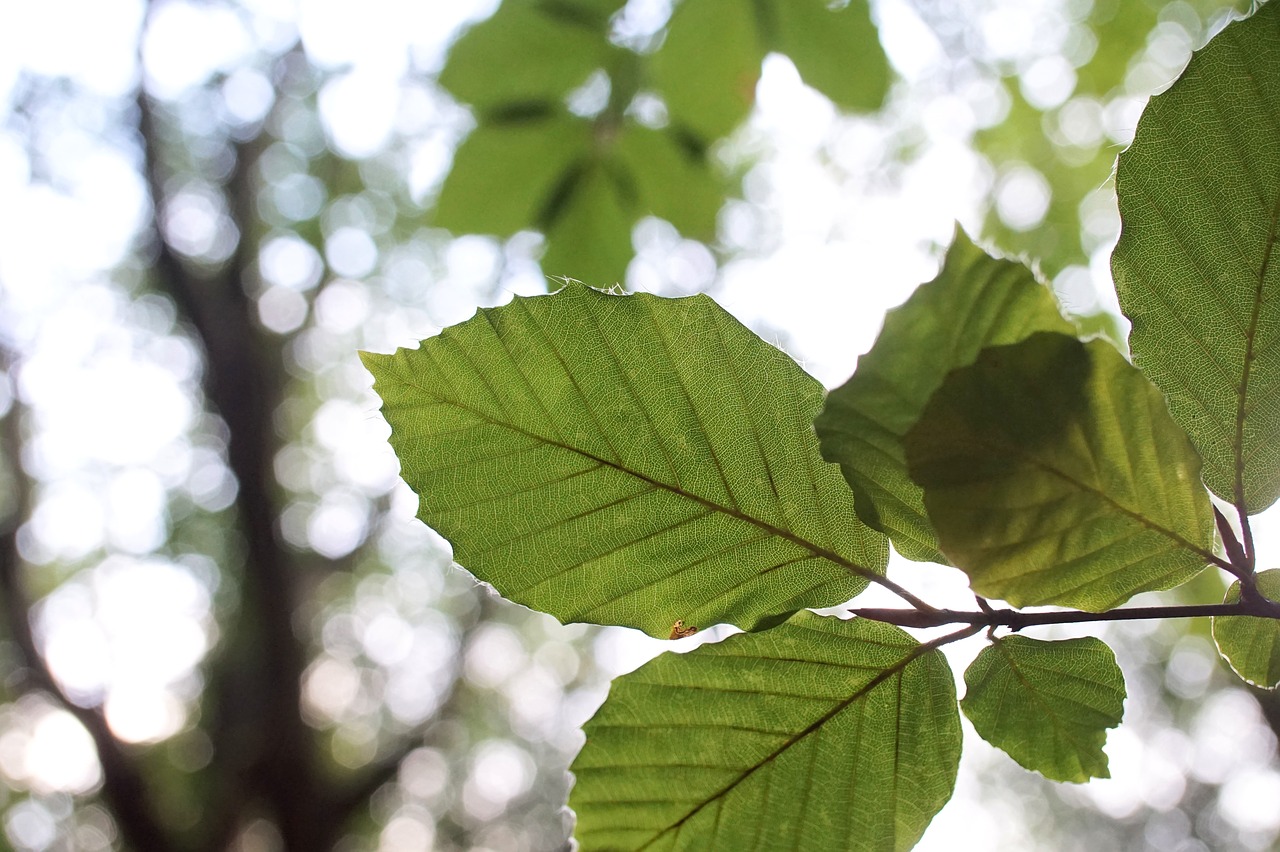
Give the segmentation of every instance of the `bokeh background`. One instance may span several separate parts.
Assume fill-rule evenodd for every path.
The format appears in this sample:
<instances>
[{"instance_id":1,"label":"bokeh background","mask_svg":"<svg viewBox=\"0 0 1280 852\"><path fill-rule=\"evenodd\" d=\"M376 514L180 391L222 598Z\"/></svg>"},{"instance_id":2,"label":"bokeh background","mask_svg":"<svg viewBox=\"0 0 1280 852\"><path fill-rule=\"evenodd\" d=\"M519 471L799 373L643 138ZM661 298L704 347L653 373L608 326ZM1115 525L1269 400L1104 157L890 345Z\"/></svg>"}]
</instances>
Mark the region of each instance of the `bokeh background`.
<instances>
[{"instance_id":1,"label":"bokeh background","mask_svg":"<svg viewBox=\"0 0 1280 852\"><path fill-rule=\"evenodd\" d=\"M1085 328L1123 341L1107 263L1118 225L1109 173L1149 95L1163 87L1241 2L1126 0L875 0L829 43L745 34L746 0L606 0L168 0L0 0L0 803L0 846L20 850L488 850L508 852L567 848L566 768L612 676L636 666L665 646L621 629L564 625L501 600L451 562L448 544L417 521L357 352L409 346L485 306L554 288L557 275L673 296L706 291L831 387L847 378L888 310L933 273L957 223L998 251L1032 257ZM1108 739L1113 779L1076 787L1044 783L969 734L956 798L930 828L921 849L1256 850L1273 848L1280 830L1279 702L1235 683L1217 659L1203 623L1137 624L1106 628L1128 677L1127 722ZM956 572L894 562L894 578L944 604L966 598ZM1222 580L1206 576L1179 594L1215 600ZM1280 549L1272 520L1258 527L1260 553Z\"/></svg>"}]
</instances>

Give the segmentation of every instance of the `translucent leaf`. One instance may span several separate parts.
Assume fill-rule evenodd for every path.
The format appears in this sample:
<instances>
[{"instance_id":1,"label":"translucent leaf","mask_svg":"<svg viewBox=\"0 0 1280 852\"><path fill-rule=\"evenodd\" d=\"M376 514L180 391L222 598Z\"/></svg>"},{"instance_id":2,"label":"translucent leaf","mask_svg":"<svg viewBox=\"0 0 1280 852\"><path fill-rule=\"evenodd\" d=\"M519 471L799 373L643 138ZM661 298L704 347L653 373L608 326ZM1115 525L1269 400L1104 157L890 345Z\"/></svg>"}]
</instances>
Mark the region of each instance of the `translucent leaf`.
<instances>
[{"instance_id":1,"label":"translucent leaf","mask_svg":"<svg viewBox=\"0 0 1280 852\"><path fill-rule=\"evenodd\" d=\"M432 217L435 223L456 233L487 233L504 237L539 225L559 189L574 174L591 149L591 124L566 114L554 113L519 121L480 125L468 136L455 154L453 165L442 188Z\"/></svg>"},{"instance_id":2,"label":"translucent leaf","mask_svg":"<svg viewBox=\"0 0 1280 852\"><path fill-rule=\"evenodd\" d=\"M1071 331L1071 324L1062 318L1053 294L1023 265L990 257L958 230L941 270L935 280L918 288L906 303L889 313L874 347L859 359L856 373L845 385L831 392L815 424L825 458L839 464L856 497L857 511L864 522L887 533L900 553L918 561L945 561L924 508L922 490L909 478L902 440L950 369L970 363L983 347L1020 340L1036 330Z\"/></svg>"},{"instance_id":3,"label":"translucent leaf","mask_svg":"<svg viewBox=\"0 0 1280 852\"><path fill-rule=\"evenodd\" d=\"M771 5L777 20L776 48L790 57L805 83L823 93L842 109L857 111L872 111L880 107L887 92L890 76L889 64L881 46L877 29L872 21L866 0L854 0L835 10L826 0L777 0Z\"/></svg>"},{"instance_id":4,"label":"translucent leaf","mask_svg":"<svg viewBox=\"0 0 1280 852\"><path fill-rule=\"evenodd\" d=\"M665 654L614 682L606 703L585 727L586 745L570 769L577 779L569 801L578 816L576 835L585 850L684 849L727 850L745 849L860 850L908 850L952 793L962 744L952 676L941 651L927 649L896 627L863 620L844 621L802 613L770 631L735 636L684 655Z\"/></svg>"},{"instance_id":5,"label":"translucent leaf","mask_svg":"<svg viewBox=\"0 0 1280 852\"><path fill-rule=\"evenodd\" d=\"M596 165L580 176L555 212L554 218L547 226L547 249L541 261L543 272L552 277L563 276L602 285L624 283L626 270L633 253L631 234L636 215L617 181L603 167Z\"/></svg>"},{"instance_id":6,"label":"translucent leaf","mask_svg":"<svg viewBox=\"0 0 1280 852\"><path fill-rule=\"evenodd\" d=\"M423 342L422 349L363 356L375 379L405 479L419 496L419 517L451 541L457 561L510 598L568 621L621 624L668 638L677 619L694 628L726 621L749 629L780 613L843 602L858 593L888 560L884 538L857 523L850 495L836 467L822 462L811 425L823 388L785 355L759 339L706 297L663 299L647 295L610 296L576 284L552 296L515 299Z\"/></svg>"},{"instance_id":7,"label":"translucent leaf","mask_svg":"<svg viewBox=\"0 0 1280 852\"><path fill-rule=\"evenodd\" d=\"M1263 5L1252 18L1231 24L1195 55L1178 81L1166 93L1153 97L1139 121L1133 145L1119 157L1116 184L1123 230L1111 260L1121 307L1132 322L1130 345L1135 361L1168 396L1173 417L1187 430L1204 459L1204 480L1216 494L1253 514L1272 504L1280 494L1280 252L1276 251L1280 216L1280 3Z\"/></svg>"},{"instance_id":8,"label":"translucent leaf","mask_svg":"<svg viewBox=\"0 0 1280 852\"><path fill-rule=\"evenodd\" d=\"M1125 694L1124 679L1110 648L1095 637L1046 642L1018 635L993 640L978 656L965 673L966 694L960 705L982 738L1005 751L1022 766L1057 781L1079 782L1110 776L1103 750L1107 729L1117 726L1122 718Z\"/></svg>"},{"instance_id":9,"label":"translucent leaf","mask_svg":"<svg viewBox=\"0 0 1280 852\"><path fill-rule=\"evenodd\" d=\"M529 102L558 103L565 95L585 81L592 71L607 64L612 46L606 37L608 16L589 9L567 6L558 12L551 4L535 3L528 0L506 0L493 16L473 26L452 46L438 82L460 101L485 110L510 104Z\"/></svg>"},{"instance_id":10,"label":"translucent leaf","mask_svg":"<svg viewBox=\"0 0 1280 852\"><path fill-rule=\"evenodd\" d=\"M661 47L653 56L653 81L667 105L673 123L686 129L706 143L728 134L744 120L755 101L755 91L765 53L758 29L753 0L683 0L673 12L666 37Z\"/></svg>"},{"instance_id":11,"label":"translucent leaf","mask_svg":"<svg viewBox=\"0 0 1280 852\"><path fill-rule=\"evenodd\" d=\"M1212 631L1220 653L1242 679L1254 685L1266 688L1274 688L1280 684L1280 620L1249 616L1214 617ZM1280 600L1280 570L1260 571L1256 576L1260 591L1270 600ZM1237 580L1228 590L1225 602L1236 603L1240 596L1240 584Z\"/></svg>"},{"instance_id":12,"label":"translucent leaf","mask_svg":"<svg viewBox=\"0 0 1280 852\"><path fill-rule=\"evenodd\" d=\"M968 575L975 592L1020 606L1053 604L1103 612L1139 592L1170 588L1194 576L1214 555L1214 520L1209 499L1199 480L1199 459L1181 428L1170 418L1162 394L1108 344L1098 339L1087 344L1057 332L1038 332L1020 343L984 349L974 364L951 372L904 441L911 477L924 488L924 502L945 554Z\"/></svg>"}]
</instances>

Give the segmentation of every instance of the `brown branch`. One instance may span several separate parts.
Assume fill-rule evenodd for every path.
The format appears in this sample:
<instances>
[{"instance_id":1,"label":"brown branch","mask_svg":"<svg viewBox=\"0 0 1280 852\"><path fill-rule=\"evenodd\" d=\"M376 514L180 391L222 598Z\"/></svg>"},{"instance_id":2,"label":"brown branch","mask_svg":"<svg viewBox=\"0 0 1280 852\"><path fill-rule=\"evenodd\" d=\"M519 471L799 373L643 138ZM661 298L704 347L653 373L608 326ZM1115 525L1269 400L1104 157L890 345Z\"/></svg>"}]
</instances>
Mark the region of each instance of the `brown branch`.
<instances>
[{"instance_id":1,"label":"brown branch","mask_svg":"<svg viewBox=\"0 0 1280 852\"><path fill-rule=\"evenodd\" d=\"M964 624L987 628L1006 627L1016 632L1027 627L1058 624L1201 617L1250 616L1280 620L1280 603L1258 597L1231 603L1120 608L1101 612L1070 610L1047 612L1025 612L1013 609L985 608L979 611L937 610L924 611L893 608L857 608L849 610L851 614L868 619L910 628L929 628L952 624Z\"/></svg>"},{"instance_id":2,"label":"brown branch","mask_svg":"<svg viewBox=\"0 0 1280 852\"><path fill-rule=\"evenodd\" d=\"M18 529L29 511L29 484L18 467L22 442L20 427L21 407L16 401L10 412L0 420L4 453L14 468L11 472L16 505L9 517L0 520L0 609L26 675L25 688L46 693L80 722L93 740L102 772L102 799L110 807L120 832L131 847L159 852L179 848L153 809L143 773L128 748L114 736L101 711L76 704L59 685L38 647L29 617L33 603L23 581L23 561L17 545ZM11 366L12 358L0 351L0 363Z\"/></svg>"}]
</instances>

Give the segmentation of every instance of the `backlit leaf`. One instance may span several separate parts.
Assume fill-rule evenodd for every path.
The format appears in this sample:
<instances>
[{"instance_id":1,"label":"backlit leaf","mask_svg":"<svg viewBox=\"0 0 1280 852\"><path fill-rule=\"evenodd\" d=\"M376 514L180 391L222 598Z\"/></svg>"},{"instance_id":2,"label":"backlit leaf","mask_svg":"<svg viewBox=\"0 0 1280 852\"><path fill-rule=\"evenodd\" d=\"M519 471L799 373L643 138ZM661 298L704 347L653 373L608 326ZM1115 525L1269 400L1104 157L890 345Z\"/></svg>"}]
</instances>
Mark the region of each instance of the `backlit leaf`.
<instances>
[{"instance_id":1,"label":"backlit leaf","mask_svg":"<svg viewBox=\"0 0 1280 852\"><path fill-rule=\"evenodd\" d=\"M1273 688L1280 684L1280 620L1248 616L1229 616L1213 618L1213 636L1221 654L1241 678L1254 685L1266 688ZM1260 591L1269 599L1280 601L1280 570L1270 570L1257 573L1257 580ZM1224 602L1235 603L1240 599L1240 584L1237 580L1228 591Z\"/></svg>"},{"instance_id":2,"label":"backlit leaf","mask_svg":"<svg viewBox=\"0 0 1280 852\"><path fill-rule=\"evenodd\" d=\"M1167 395L1174 418L1183 425L1204 458L1204 480L1216 494L1253 514L1272 504L1280 494L1280 252L1276 248L1280 226L1280 2L1262 5L1253 17L1230 25L1194 56L1179 80L1166 93L1153 97L1139 121L1133 145L1119 157L1116 183L1123 229L1111 261L1121 307L1132 323L1130 345L1135 361Z\"/></svg>"},{"instance_id":3,"label":"backlit leaf","mask_svg":"<svg viewBox=\"0 0 1280 852\"><path fill-rule=\"evenodd\" d=\"M1138 592L1171 588L1194 576L1214 555L1214 521L1209 498L1199 481L1199 459L1184 433L1169 415L1162 395L1110 345L1099 339L1086 344L1060 333L1038 332L1020 343L983 349L974 364L951 372L904 441L911 477L924 488L924 502L945 554L967 574L976 593L1022 606L1053 604L1098 611L1113 608Z\"/></svg>"},{"instance_id":4,"label":"backlit leaf","mask_svg":"<svg viewBox=\"0 0 1280 852\"><path fill-rule=\"evenodd\" d=\"M910 848L952 793L962 743L953 680L942 652L925 648L897 627L859 619L844 621L803 613L766 632L734 636L683 655L665 654L613 683L608 700L585 727L586 745L570 769L577 778L569 802L578 815L576 834L584 850L769 849L882 852Z\"/></svg>"},{"instance_id":5,"label":"backlit leaf","mask_svg":"<svg viewBox=\"0 0 1280 852\"><path fill-rule=\"evenodd\" d=\"M857 509L864 522L887 533L900 553L918 561L945 561L924 508L922 490L909 478L902 440L950 369L970 363L984 346L1018 341L1036 330L1071 331L1071 324L1062 317L1052 292L1019 263L991 258L958 230L938 277L921 287L901 307L889 312L874 347L859 359L856 373L845 385L831 392L815 425L826 459L838 463L855 494Z\"/></svg>"},{"instance_id":6,"label":"backlit leaf","mask_svg":"<svg viewBox=\"0 0 1280 852\"><path fill-rule=\"evenodd\" d=\"M1093 777L1108 778L1107 758L1102 750L1107 730L1121 723L1125 693L1123 676L1108 645L1093 637L1048 642L1017 635L993 640L978 656L965 673L966 694L960 705L980 735L1025 767L1058 781L1083 782Z\"/></svg>"},{"instance_id":7,"label":"backlit leaf","mask_svg":"<svg viewBox=\"0 0 1280 852\"><path fill-rule=\"evenodd\" d=\"M452 542L456 560L509 598L566 620L628 625L665 639L677 620L701 627L727 621L746 628L799 608L837 604L855 596L887 563L885 539L857 522L850 495L836 467L821 460L811 425L823 388L785 355L762 341L707 298L664 299L647 295L613 296L575 284L552 296L517 299L505 307L490 309L409 351L363 357L375 379L405 479L419 496L419 517Z\"/></svg>"}]
</instances>

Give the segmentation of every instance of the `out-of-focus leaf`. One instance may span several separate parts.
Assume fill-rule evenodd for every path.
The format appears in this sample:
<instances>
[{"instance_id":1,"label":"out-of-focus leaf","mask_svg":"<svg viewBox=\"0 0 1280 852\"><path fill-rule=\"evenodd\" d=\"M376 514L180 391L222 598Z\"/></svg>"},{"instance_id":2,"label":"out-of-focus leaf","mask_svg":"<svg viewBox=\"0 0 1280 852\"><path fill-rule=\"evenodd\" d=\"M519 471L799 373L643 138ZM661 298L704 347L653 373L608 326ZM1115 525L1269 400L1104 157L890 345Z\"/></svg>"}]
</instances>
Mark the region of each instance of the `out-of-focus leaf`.
<instances>
[{"instance_id":1,"label":"out-of-focus leaf","mask_svg":"<svg viewBox=\"0 0 1280 852\"><path fill-rule=\"evenodd\" d=\"M631 232L636 216L614 176L598 164L589 169L577 180L547 228L547 249L540 263L544 273L552 278L567 277L605 286L623 282L626 268L633 254Z\"/></svg>"},{"instance_id":2,"label":"out-of-focus leaf","mask_svg":"<svg viewBox=\"0 0 1280 852\"><path fill-rule=\"evenodd\" d=\"M1103 612L1139 592L1171 588L1196 575L1214 555L1214 521L1210 501L1199 480L1199 458L1181 428L1171 419L1160 391L1101 339L1086 344L1056 332L1038 332L1020 343L984 349L972 365L951 372L904 440L911 477L924 488L924 501L944 553L969 576L975 592L1022 606L1052 604Z\"/></svg>"},{"instance_id":3,"label":"out-of-focus leaf","mask_svg":"<svg viewBox=\"0 0 1280 852\"><path fill-rule=\"evenodd\" d=\"M607 14L593 14L589 8L579 9L567 3L558 11L554 5L526 0L506 0L494 15L468 29L451 48L438 82L459 100L483 110L521 102L557 103L569 92L584 82L593 70L608 65L610 52L616 50L607 39Z\"/></svg>"},{"instance_id":4,"label":"out-of-focus leaf","mask_svg":"<svg viewBox=\"0 0 1280 852\"><path fill-rule=\"evenodd\" d=\"M766 632L736 636L683 655L665 654L614 682L605 705L585 727L586 745L570 769L577 778L569 803L578 815L576 834L584 849L799 849L879 852L910 849L952 793L962 743L953 680L941 651L928 650L897 627L859 619L846 621L803 613Z\"/></svg>"},{"instance_id":5,"label":"out-of-focus leaf","mask_svg":"<svg viewBox=\"0 0 1280 852\"><path fill-rule=\"evenodd\" d=\"M714 238L718 213L725 200L724 182L715 174L706 158L681 145L670 133L634 125L620 135L615 145L615 155L634 183L642 211L662 217L687 236L704 240Z\"/></svg>"},{"instance_id":6,"label":"out-of-focus leaf","mask_svg":"<svg viewBox=\"0 0 1280 852\"><path fill-rule=\"evenodd\" d=\"M857 510L864 522L887 533L900 553L918 561L945 561L925 512L922 490L909 478L902 440L950 369L971 363L982 347L1017 341L1038 330L1073 330L1061 315L1052 292L1019 263L991 258L958 230L937 278L921 287L900 307L889 313L874 347L859 359L856 373L845 385L831 392L815 424L825 459L838 463L855 494Z\"/></svg>"},{"instance_id":7,"label":"out-of-focus leaf","mask_svg":"<svg viewBox=\"0 0 1280 852\"><path fill-rule=\"evenodd\" d=\"M1240 678L1254 685L1266 688L1274 688L1280 684L1280 623L1274 619L1246 616L1214 617L1212 631L1220 653ZM1280 570L1268 570L1256 574L1259 589L1268 599L1280 601ZM1228 591L1224 602L1235 603L1240 599L1240 584L1237 580Z\"/></svg>"},{"instance_id":8,"label":"out-of-focus leaf","mask_svg":"<svg viewBox=\"0 0 1280 852\"><path fill-rule=\"evenodd\" d=\"M1123 676L1108 645L1093 637L1056 641L1044 641L1018 636L996 639L978 655L965 674L966 694L960 705L982 738L1005 751L1022 766L1057 781L1078 782L1110 776L1103 748L1107 729L1117 726L1122 719L1125 691Z\"/></svg>"},{"instance_id":9,"label":"out-of-focus leaf","mask_svg":"<svg viewBox=\"0 0 1280 852\"><path fill-rule=\"evenodd\" d=\"M683 0L673 12L665 42L652 58L653 81L667 104L672 121L706 142L725 136L741 123L752 107L765 49L761 42L752 0Z\"/></svg>"},{"instance_id":10,"label":"out-of-focus leaf","mask_svg":"<svg viewBox=\"0 0 1280 852\"><path fill-rule=\"evenodd\" d=\"M1123 229L1111 261L1122 310L1132 323L1130 345L1135 361L1168 396L1173 417L1187 430L1204 459L1204 480L1217 495L1254 514L1280 497L1280 251L1275 250L1280 230L1280 3L1269 3L1249 19L1233 23L1196 54L1178 81L1166 92L1153 98L1139 121L1133 145L1119 157L1116 184Z\"/></svg>"},{"instance_id":11,"label":"out-of-focus leaf","mask_svg":"<svg viewBox=\"0 0 1280 852\"><path fill-rule=\"evenodd\" d=\"M552 296L516 299L424 341L421 349L364 357L381 397L404 478L419 496L419 517L451 541L457 561L509 598L562 619L631 626L665 639L677 619L694 628L727 621L748 629L799 608L837 604L856 595L888 562L884 538L857 522L850 495L836 468L822 461L810 424L824 393L819 383L705 297L663 299L647 295L611 296L575 284Z\"/></svg>"},{"instance_id":12,"label":"out-of-focus leaf","mask_svg":"<svg viewBox=\"0 0 1280 852\"><path fill-rule=\"evenodd\" d=\"M524 229L538 227L553 197L590 153L591 124L566 114L557 113L527 120L482 125L475 129L456 152L453 165L443 185L434 212L434 223L457 233L487 233L505 237Z\"/></svg>"},{"instance_id":13,"label":"out-of-focus leaf","mask_svg":"<svg viewBox=\"0 0 1280 852\"><path fill-rule=\"evenodd\" d=\"M776 26L776 47L792 60L805 83L822 92L840 108L853 111L871 111L880 108L888 89L890 69L865 0L855 0L836 10L825 0L776 0L772 4Z\"/></svg>"}]
</instances>

